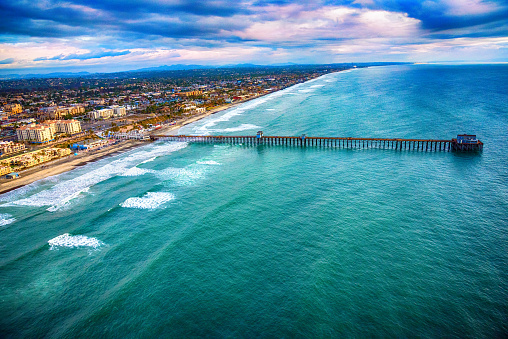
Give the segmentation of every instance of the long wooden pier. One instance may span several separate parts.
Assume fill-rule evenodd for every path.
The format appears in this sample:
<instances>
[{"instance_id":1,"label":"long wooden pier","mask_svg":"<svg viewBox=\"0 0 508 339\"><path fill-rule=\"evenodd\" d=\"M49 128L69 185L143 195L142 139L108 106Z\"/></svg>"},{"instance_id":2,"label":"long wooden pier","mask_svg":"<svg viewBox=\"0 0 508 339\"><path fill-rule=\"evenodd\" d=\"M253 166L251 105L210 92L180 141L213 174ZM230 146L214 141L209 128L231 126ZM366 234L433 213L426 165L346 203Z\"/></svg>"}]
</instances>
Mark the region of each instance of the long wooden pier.
<instances>
[{"instance_id":1,"label":"long wooden pier","mask_svg":"<svg viewBox=\"0 0 508 339\"><path fill-rule=\"evenodd\" d=\"M305 135L299 136L266 136L261 132L254 136L220 136L222 135L211 136L177 135L173 136L167 135L153 135L152 140L183 141L197 143L208 143L239 144L253 146L257 145L278 146L315 147L349 149L365 149L369 148L436 152L439 151L456 151L471 152L482 151L483 147L483 143L475 138L474 142L463 143L460 139L441 140L435 139L411 139L389 138L366 138L344 137L309 137Z\"/></svg>"}]
</instances>

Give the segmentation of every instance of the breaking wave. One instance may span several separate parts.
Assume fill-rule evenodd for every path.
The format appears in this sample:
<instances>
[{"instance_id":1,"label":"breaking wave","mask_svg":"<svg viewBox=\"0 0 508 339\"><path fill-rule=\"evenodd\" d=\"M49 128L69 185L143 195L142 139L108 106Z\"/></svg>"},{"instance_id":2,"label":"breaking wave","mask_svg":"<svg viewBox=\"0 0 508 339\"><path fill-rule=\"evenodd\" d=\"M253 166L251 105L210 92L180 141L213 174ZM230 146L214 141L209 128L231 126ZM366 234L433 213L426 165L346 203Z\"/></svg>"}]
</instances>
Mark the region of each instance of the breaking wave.
<instances>
[{"instance_id":1,"label":"breaking wave","mask_svg":"<svg viewBox=\"0 0 508 339\"><path fill-rule=\"evenodd\" d=\"M79 235L73 236L68 233L66 233L49 240L48 243L50 246L50 250L58 249L60 247L75 248L86 247L96 249L105 244L99 240L95 238Z\"/></svg>"},{"instance_id":2,"label":"breaking wave","mask_svg":"<svg viewBox=\"0 0 508 339\"><path fill-rule=\"evenodd\" d=\"M250 124L241 124L240 126L222 129L209 130L212 132L234 132L248 130L256 129L260 129L261 127L256 125Z\"/></svg>"},{"instance_id":3,"label":"breaking wave","mask_svg":"<svg viewBox=\"0 0 508 339\"><path fill-rule=\"evenodd\" d=\"M0 214L0 226L5 226L14 222L16 219L11 216L13 215L7 214Z\"/></svg>"},{"instance_id":4,"label":"breaking wave","mask_svg":"<svg viewBox=\"0 0 508 339\"><path fill-rule=\"evenodd\" d=\"M220 123L229 121L231 118L249 111L267 102L285 95L292 94L293 91L298 89L303 86L307 86L308 83L318 79L314 79L303 83L297 84L293 86L255 99L244 103L236 107L231 108L223 112L226 112L221 115L212 115L204 119L200 122L195 123L182 127L179 132L182 134L208 135L215 131L213 127Z\"/></svg>"},{"instance_id":5,"label":"breaking wave","mask_svg":"<svg viewBox=\"0 0 508 339\"><path fill-rule=\"evenodd\" d=\"M161 205L165 203L174 199L175 198L173 194L168 192L148 192L142 197L135 197L129 198L119 205L122 207L127 208L150 209L156 209Z\"/></svg>"},{"instance_id":6,"label":"breaking wave","mask_svg":"<svg viewBox=\"0 0 508 339\"><path fill-rule=\"evenodd\" d=\"M217 162L212 160L207 160L209 161L197 161L197 164L206 165L221 165L221 164Z\"/></svg>"},{"instance_id":7,"label":"breaking wave","mask_svg":"<svg viewBox=\"0 0 508 339\"><path fill-rule=\"evenodd\" d=\"M82 192L86 192L90 187L115 176L134 176L151 171L134 167L147 160L174 152L186 147L188 143L180 142L165 143L155 144L152 148L148 150L144 147L122 155L120 159L112 161L104 165L89 171L79 176L69 180L62 180L50 188L23 199L13 201L2 206L11 205L40 207L45 206L51 206L48 211L53 212L68 204L71 200L76 198Z\"/></svg>"}]
</instances>

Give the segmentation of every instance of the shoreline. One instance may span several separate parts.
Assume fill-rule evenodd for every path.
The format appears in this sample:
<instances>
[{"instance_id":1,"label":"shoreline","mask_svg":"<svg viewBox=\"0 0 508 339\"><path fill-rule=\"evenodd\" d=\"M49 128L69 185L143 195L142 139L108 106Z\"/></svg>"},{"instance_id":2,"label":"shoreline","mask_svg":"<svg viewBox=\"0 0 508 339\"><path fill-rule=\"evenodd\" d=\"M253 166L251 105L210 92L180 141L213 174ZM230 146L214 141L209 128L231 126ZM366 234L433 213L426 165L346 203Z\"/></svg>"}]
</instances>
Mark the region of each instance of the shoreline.
<instances>
[{"instance_id":1,"label":"shoreline","mask_svg":"<svg viewBox=\"0 0 508 339\"><path fill-rule=\"evenodd\" d=\"M45 165L43 170L40 165L20 172L20 177L16 179L0 179L0 195L17 189L42 179L67 172L96 161L145 145L147 141L127 140L120 143L92 153L75 156L72 155L52 161ZM331 72L308 80L304 82L291 85L291 86L233 103L217 107L200 115L189 117L178 123L172 126L164 127L156 131L152 131L149 135L165 134L170 135L178 135L179 129L184 126L195 122L212 115L240 105L246 102L260 98L309 81L317 79L328 74L339 73L337 72ZM70 161L69 157L74 157Z\"/></svg>"},{"instance_id":2,"label":"shoreline","mask_svg":"<svg viewBox=\"0 0 508 339\"><path fill-rule=\"evenodd\" d=\"M0 179L0 194L3 194L25 186L39 180L70 171L90 163L92 163L119 153L121 153L146 144L146 142L144 142L133 140L128 140L108 147L103 149L90 152L84 152L76 156L72 155L62 158L54 160L48 163L39 165L20 172L20 177L16 179ZM44 168L40 167L44 164Z\"/></svg>"},{"instance_id":3,"label":"shoreline","mask_svg":"<svg viewBox=\"0 0 508 339\"><path fill-rule=\"evenodd\" d=\"M38 165L20 172L20 177L16 179L0 179L0 195L17 189L30 184L36 181L67 172L96 161L148 144L146 141L130 140L126 140L116 145L113 145L101 150L88 153L80 154L77 156L72 155L62 158L54 160L46 164ZM248 99L229 105L225 105L217 107L201 115L190 117L184 120L175 125L166 127L156 131L157 133L149 133L149 135L163 133L171 135L176 135L179 129L184 126L202 119L206 117L239 105L245 102L261 97L270 93ZM69 160L70 156L73 159Z\"/></svg>"},{"instance_id":4,"label":"shoreline","mask_svg":"<svg viewBox=\"0 0 508 339\"><path fill-rule=\"evenodd\" d=\"M276 91L264 94L254 97L246 99L230 104L217 107L200 115L194 116L172 126L164 127L156 131L153 131L150 135L166 134L169 135L177 135L179 129L186 125L187 125L200 120L214 114L233 108L242 104L246 102L260 98L265 96L285 89L290 87L286 87L286 88Z\"/></svg>"}]
</instances>

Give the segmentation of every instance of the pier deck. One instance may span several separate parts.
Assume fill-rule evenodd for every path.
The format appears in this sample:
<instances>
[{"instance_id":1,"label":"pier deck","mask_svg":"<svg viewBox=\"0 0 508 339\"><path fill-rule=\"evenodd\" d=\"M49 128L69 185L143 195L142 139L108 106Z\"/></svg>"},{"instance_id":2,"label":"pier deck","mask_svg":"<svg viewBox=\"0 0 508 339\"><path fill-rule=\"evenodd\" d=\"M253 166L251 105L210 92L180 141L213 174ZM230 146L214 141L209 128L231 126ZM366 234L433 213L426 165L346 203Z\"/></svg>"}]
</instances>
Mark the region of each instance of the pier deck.
<instances>
[{"instance_id":1,"label":"pier deck","mask_svg":"<svg viewBox=\"0 0 508 339\"><path fill-rule=\"evenodd\" d=\"M222 135L211 136L177 135L173 136L167 135L156 135L152 136L152 140L158 140L181 141L199 143L219 143L232 144L255 145L313 147L340 148L344 149L367 148L422 151L456 151L471 152L482 151L483 147L483 143L478 140L474 143L461 144L457 142L457 139L444 140L434 139L412 139L390 138L368 138L346 137L321 137L295 136L266 136L259 132L256 136L220 136Z\"/></svg>"}]
</instances>

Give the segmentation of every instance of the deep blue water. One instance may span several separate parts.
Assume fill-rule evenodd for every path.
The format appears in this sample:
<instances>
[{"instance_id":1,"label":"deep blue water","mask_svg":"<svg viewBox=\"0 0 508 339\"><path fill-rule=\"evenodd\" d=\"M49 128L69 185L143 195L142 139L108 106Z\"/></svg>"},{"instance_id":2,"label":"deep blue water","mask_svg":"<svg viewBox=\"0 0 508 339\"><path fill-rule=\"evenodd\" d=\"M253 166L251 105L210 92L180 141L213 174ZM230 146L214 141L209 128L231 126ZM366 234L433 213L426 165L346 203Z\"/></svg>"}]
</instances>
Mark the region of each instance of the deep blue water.
<instances>
[{"instance_id":1,"label":"deep blue water","mask_svg":"<svg viewBox=\"0 0 508 339\"><path fill-rule=\"evenodd\" d=\"M154 143L33 184L0 196L0 331L2 337L342 337L504 337L508 332L508 65L445 66L441 65L413 65L369 68L331 74L246 103L183 128L181 134L252 134L261 129L268 135L435 138L449 139L460 133L475 133L485 144L484 152L478 155L369 149L347 150L257 146L200 145L171 142Z\"/></svg>"}]
</instances>

